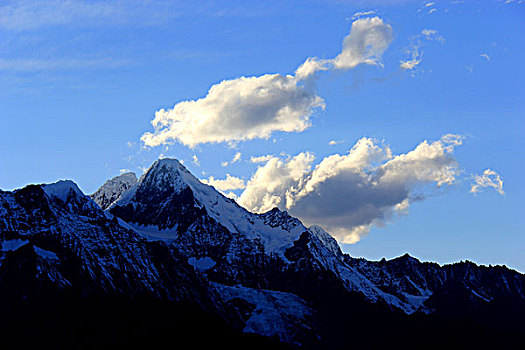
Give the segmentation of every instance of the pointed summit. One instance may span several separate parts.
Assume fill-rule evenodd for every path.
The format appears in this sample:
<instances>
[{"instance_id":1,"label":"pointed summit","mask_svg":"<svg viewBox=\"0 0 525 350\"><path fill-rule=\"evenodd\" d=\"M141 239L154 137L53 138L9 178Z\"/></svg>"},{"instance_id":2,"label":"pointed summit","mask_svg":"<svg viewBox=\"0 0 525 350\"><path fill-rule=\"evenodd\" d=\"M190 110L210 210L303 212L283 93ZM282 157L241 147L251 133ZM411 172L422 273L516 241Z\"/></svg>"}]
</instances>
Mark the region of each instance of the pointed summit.
<instances>
[{"instance_id":1,"label":"pointed summit","mask_svg":"<svg viewBox=\"0 0 525 350\"><path fill-rule=\"evenodd\" d=\"M409 264L420 263L420 261L416 258L412 256L407 252L401 256L397 257L391 260L394 262L405 264Z\"/></svg>"},{"instance_id":2,"label":"pointed summit","mask_svg":"<svg viewBox=\"0 0 525 350\"><path fill-rule=\"evenodd\" d=\"M306 229L300 221L279 210L275 210L265 214L257 214L251 213L231 199L224 196L213 187L202 183L185 168L177 159L158 159L140 178L137 183L121 195L119 199L108 208L109 212L141 231L156 230L155 234L170 231L172 239L183 236L190 230L193 237L196 231L208 232L212 230L218 233L226 231L233 235L239 235L262 244L267 252L278 252L282 254Z\"/></svg>"},{"instance_id":3,"label":"pointed summit","mask_svg":"<svg viewBox=\"0 0 525 350\"><path fill-rule=\"evenodd\" d=\"M135 174L131 172L127 172L115 177L107 181L94 193L90 197L99 205L101 209L105 210L114 202L127 190L137 182L137 178Z\"/></svg>"},{"instance_id":4,"label":"pointed summit","mask_svg":"<svg viewBox=\"0 0 525 350\"><path fill-rule=\"evenodd\" d=\"M205 213L201 204L196 201L192 188L198 186L207 186L202 184L176 159L166 158L155 161L152 165L139 179L136 183L127 190L112 204L107 208L109 212L130 224L140 226L150 226L160 231L167 229L177 231L184 230Z\"/></svg>"},{"instance_id":5,"label":"pointed summit","mask_svg":"<svg viewBox=\"0 0 525 350\"><path fill-rule=\"evenodd\" d=\"M143 185L150 187L162 192L169 191L174 191L178 192L185 188L191 184L200 184L200 181L191 174L177 159L171 158L165 158L156 160L141 178L139 182Z\"/></svg>"}]
</instances>

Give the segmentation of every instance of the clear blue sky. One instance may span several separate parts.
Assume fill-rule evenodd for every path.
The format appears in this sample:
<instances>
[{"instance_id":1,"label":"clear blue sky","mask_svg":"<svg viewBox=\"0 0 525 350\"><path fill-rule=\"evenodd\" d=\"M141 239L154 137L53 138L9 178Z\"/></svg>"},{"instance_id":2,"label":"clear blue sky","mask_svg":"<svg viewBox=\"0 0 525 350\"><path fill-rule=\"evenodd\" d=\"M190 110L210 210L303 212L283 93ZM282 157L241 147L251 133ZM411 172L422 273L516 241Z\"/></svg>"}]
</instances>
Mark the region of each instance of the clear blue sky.
<instances>
[{"instance_id":1,"label":"clear blue sky","mask_svg":"<svg viewBox=\"0 0 525 350\"><path fill-rule=\"evenodd\" d=\"M388 146L394 156L413 151L423 140L438 141L445 134L461 135L462 143L449 155L457 164L453 181L439 188L431 181L402 182L409 189L410 208L402 215L394 214L393 206L380 208L381 217L366 227L370 230L356 244L343 244L343 249L353 255L375 259L395 257L407 252L421 259L445 263L465 259L485 264L505 264L525 272L525 187L523 183L525 144L525 69L525 5L520 1L357 1L239 2L93 1L5 1L0 4L0 189L11 190L32 183L52 182L66 178L74 180L84 192L91 193L107 179L126 169L140 173L160 156L178 158L200 178L226 179L226 173L247 183L263 163L251 163L251 156L273 155L286 164L294 156L307 151L313 156L312 168L332 154L345 154L363 137L373 138L384 148ZM258 114L234 121L243 124L239 141L209 143L203 130L192 131L193 146L174 138L153 147L140 140L145 133L155 133L151 123L158 109L171 109L180 102L204 98L213 84L267 74L292 74L310 56L327 61L329 67L314 73L312 80L298 82L309 93L324 99L325 109L318 108L306 117L310 126L291 132L273 130L246 141ZM339 70L335 59L342 50L342 43L355 21L365 21L376 18L391 37L373 62L362 63ZM478 194L469 193L476 175L481 176L486 169L496 170L503 182L502 195L494 187L479 187ZM218 126L232 107L228 106L217 112ZM352 207L357 197L337 205ZM231 163L238 152L242 158ZM232 190L241 196L242 188ZM187 133L179 127L175 133Z\"/></svg>"}]
</instances>

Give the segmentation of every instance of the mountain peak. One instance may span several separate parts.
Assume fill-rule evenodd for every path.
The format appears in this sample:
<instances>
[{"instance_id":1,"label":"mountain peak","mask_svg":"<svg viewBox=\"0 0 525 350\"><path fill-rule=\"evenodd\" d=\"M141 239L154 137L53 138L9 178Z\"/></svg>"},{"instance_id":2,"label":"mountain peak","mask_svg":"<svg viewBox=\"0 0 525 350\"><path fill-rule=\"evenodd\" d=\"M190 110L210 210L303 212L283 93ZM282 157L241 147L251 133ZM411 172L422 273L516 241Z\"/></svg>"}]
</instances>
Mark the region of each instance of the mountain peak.
<instances>
[{"instance_id":1,"label":"mountain peak","mask_svg":"<svg viewBox=\"0 0 525 350\"><path fill-rule=\"evenodd\" d=\"M410 262L419 262L417 263L421 262L416 258L412 256L408 253L407 252L401 256L397 257L391 260L393 261Z\"/></svg>"},{"instance_id":2,"label":"mountain peak","mask_svg":"<svg viewBox=\"0 0 525 350\"><path fill-rule=\"evenodd\" d=\"M168 171L175 171L183 173L190 173L186 168L178 159L174 158L160 158L162 159L157 159L150 167L147 171L146 173L155 172L164 169Z\"/></svg>"},{"instance_id":3,"label":"mountain peak","mask_svg":"<svg viewBox=\"0 0 525 350\"><path fill-rule=\"evenodd\" d=\"M92 201L90 197L85 195L79 188L76 183L70 180L61 180L51 184L42 184L41 187L47 196L51 199L60 203L65 208L70 211L76 211L79 213L83 213L98 209L97 205Z\"/></svg>"},{"instance_id":4,"label":"mountain peak","mask_svg":"<svg viewBox=\"0 0 525 350\"><path fill-rule=\"evenodd\" d=\"M173 240L177 235L183 234L193 225L191 235L195 235L195 230L208 231L212 225L219 230L227 230L233 235L242 235L252 241L262 245L267 252L283 253L306 229L298 219L292 217L286 212L275 209L263 214L255 214L249 212L234 201L224 196L213 187L202 183L183 166L178 160L170 158L156 160L149 169L142 175L137 183L121 195L119 199L108 208L111 213L145 233L144 226L150 226L148 230L155 230L164 234L168 229ZM195 223L199 223L204 226L199 230Z\"/></svg>"},{"instance_id":5,"label":"mountain peak","mask_svg":"<svg viewBox=\"0 0 525 350\"><path fill-rule=\"evenodd\" d=\"M153 167L160 165L175 165L179 167L185 168L179 160L175 158L159 158L152 164L152 168Z\"/></svg>"},{"instance_id":6,"label":"mountain peak","mask_svg":"<svg viewBox=\"0 0 525 350\"><path fill-rule=\"evenodd\" d=\"M42 187L46 194L51 197L60 199L62 202L66 202L69 196L73 193L77 195L84 196L84 194L72 180L61 180L50 184L43 184Z\"/></svg>"},{"instance_id":7,"label":"mountain peak","mask_svg":"<svg viewBox=\"0 0 525 350\"><path fill-rule=\"evenodd\" d=\"M138 182L152 186L160 190L166 189L173 190L180 190L187 187L190 184L200 183L200 181L189 172L180 161L174 158L163 158L155 161L152 165L141 178Z\"/></svg>"},{"instance_id":8,"label":"mountain peak","mask_svg":"<svg viewBox=\"0 0 525 350\"><path fill-rule=\"evenodd\" d=\"M125 191L107 208L111 213L129 223L147 226L154 226L158 230L179 230L187 228L191 223L203 214L202 204L195 201L195 190L207 185L200 183L177 159L169 158L157 159L134 185Z\"/></svg>"},{"instance_id":9,"label":"mountain peak","mask_svg":"<svg viewBox=\"0 0 525 350\"><path fill-rule=\"evenodd\" d=\"M135 182L137 181L137 177L135 173L133 172L126 172L113 178L112 180L119 179L123 180L127 180L131 182Z\"/></svg>"},{"instance_id":10,"label":"mountain peak","mask_svg":"<svg viewBox=\"0 0 525 350\"><path fill-rule=\"evenodd\" d=\"M131 187L137 182L137 178L134 172L127 172L129 173L124 173L111 179L106 181L97 191L90 196L103 210L107 209L110 205L118 199L121 195L123 193Z\"/></svg>"}]
</instances>

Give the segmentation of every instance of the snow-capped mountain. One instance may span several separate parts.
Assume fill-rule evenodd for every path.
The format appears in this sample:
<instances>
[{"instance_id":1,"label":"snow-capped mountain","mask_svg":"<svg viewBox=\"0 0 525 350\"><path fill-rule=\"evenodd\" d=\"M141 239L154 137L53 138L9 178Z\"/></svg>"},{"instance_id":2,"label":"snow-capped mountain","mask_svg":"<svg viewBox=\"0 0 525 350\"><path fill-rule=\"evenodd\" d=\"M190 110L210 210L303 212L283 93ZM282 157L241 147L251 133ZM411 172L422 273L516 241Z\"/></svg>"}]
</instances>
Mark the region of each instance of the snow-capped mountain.
<instances>
[{"instance_id":1,"label":"snow-capped mountain","mask_svg":"<svg viewBox=\"0 0 525 350\"><path fill-rule=\"evenodd\" d=\"M332 344L343 335L334 331L347 324L357 329L364 327L355 317L367 319L395 319L401 325L411 324L418 317L477 317L479 322L491 326L516 327L503 316L514 315L510 320L516 320L525 308L525 276L504 267L485 267L466 262L443 266L433 263L423 263L407 255L393 260L376 262L353 258L343 253L334 238L319 226L305 227L299 220L276 208L262 214L251 213L210 186L203 184L175 159L157 160L138 180L133 173L124 174L108 181L91 196L85 196L71 180L47 185L33 185L11 192L0 191L0 291L12 298L31 298L44 293L78 295L88 297L106 295L147 298L172 303L190 303L244 332L269 337L283 343L318 345Z\"/></svg>"},{"instance_id":2,"label":"snow-capped mountain","mask_svg":"<svg viewBox=\"0 0 525 350\"><path fill-rule=\"evenodd\" d=\"M106 209L121 196L121 194L127 190L137 182L137 178L135 174L131 172L127 172L129 173L124 173L114 178L107 181L94 193L90 197L104 210Z\"/></svg>"},{"instance_id":3,"label":"snow-capped mountain","mask_svg":"<svg viewBox=\"0 0 525 350\"><path fill-rule=\"evenodd\" d=\"M212 221L216 223L233 235L238 235L256 244L261 244L266 253L276 253L282 255L286 248L292 247L293 243L306 228L296 219L289 223L276 216L252 214L238 205L234 200L227 198L210 186L202 183L189 172L184 166L174 159L161 159L154 163L151 167L130 190L123 193L119 199L109 208L109 212L130 224L136 225L138 230L148 234L147 232L163 233L172 232L171 238L175 239L189 230L194 237L202 227Z\"/></svg>"}]
</instances>

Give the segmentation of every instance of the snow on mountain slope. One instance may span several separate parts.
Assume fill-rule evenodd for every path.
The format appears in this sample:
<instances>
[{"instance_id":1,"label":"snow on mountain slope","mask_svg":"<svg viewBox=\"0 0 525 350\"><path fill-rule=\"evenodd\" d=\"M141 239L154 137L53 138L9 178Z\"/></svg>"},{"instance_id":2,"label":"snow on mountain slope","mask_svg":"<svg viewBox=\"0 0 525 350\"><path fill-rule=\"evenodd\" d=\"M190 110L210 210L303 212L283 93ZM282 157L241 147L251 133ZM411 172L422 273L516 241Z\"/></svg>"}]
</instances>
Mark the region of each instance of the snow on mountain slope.
<instances>
[{"instance_id":1,"label":"snow on mountain slope","mask_svg":"<svg viewBox=\"0 0 525 350\"><path fill-rule=\"evenodd\" d=\"M309 326L315 312L308 304L308 303L294 294L270 290L247 288L239 285L233 286L227 286L213 282L212 285L219 293L224 301L234 306L237 312L243 314L245 325L243 331L246 333L253 333L271 337L272 336L278 337L281 341L300 345L305 339L300 338L306 334L313 338L317 335L308 334L312 331Z\"/></svg>"},{"instance_id":2,"label":"snow on mountain slope","mask_svg":"<svg viewBox=\"0 0 525 350\"><path fill-rule=\"evenodd\" d=\"M107 181L94 193L90 197L104 210L108 208L113 202L119 198L121 194L127 190L137 182L137 178L135 174L131 172L122 174Z\"/></svg>"},{"instance_id":3,"label":"snow on mountain slope","mask_svg":"<svg viewBox=\"0 0 525 350\"><path fill-rule=\"evenodd\" d=\"M469 261L441 266L435 263L422 262L406 254L400 257L391 260L371 261L364 259L357 259L345 256L346 263L356 272L364 276L383 293L393 296L400 302L398 306L407 313L418 311L426 313L431 313L444 305L436 306L434 300L438 295L451 293L451 285L455 286L456 292L460 289L481 301L485 300L508 299L511 295L525 303L525 279L523 275L500 266L491 267L479 266Z\"/></svg>"},{"instance_id":4,"label":"snow on mountain slope","mask_svg":"<svg viewBox=\"0 0 525 350\"><path fill-rule=\"evenodd\" d=\"M13 192L0 192L0 284L10 280L5 274L23 264L35 265L27 273L26 280L48 281L60 288L73 286L88 294L92 291L124 294L128 296L146 295L176 300L186 298L201 302L209 298L205 281L200 281L191 268L182 257L177 257L160 245L148 242L133 231L122 227L117 220L109 219L91 198L83 194L72 181L61 181L51 185L31 185ZM173 282L177 280L191 282L189 286Z\"/></svg>"},{"instance_id":5,"label":"snow on mountain slope","mask_svg":"<svg viewBox=\"0 0 525 350\"><path fill-rule=\"evenodd\" d=\"M271 268L266 267L266 271L258 266L255 270L248 264L262 260L261 253L269 255L276 253L282 262L264 262L270 266L290 263L287 252L291 248L303 237L308 242L301 253L312 256L308 263L318 269L328 270L339 278L348 291L362 293L371 302L383 302L393 307L401 309L407 313L412 313L420 308L423 301L427 299L430 292L411 289L400 291L392 289L381 288L362 271L348 264L335 239L319 226L313 226L308 229L296 218L276 208L262 214L253 214L241 207L233 200L225 197L212 187L202 183L175 159L162 159L155 162L145 174L110 207L108 211L126 222L128 226L150 240L164 239L164 241L178 247L179 251L192 259L210 258L217 262L212 272L220 275L224 278L240 281L237 276L246 274L248 270L258 271L253 278L265 279ZM300 257L296 257L296 261L300 265Z\"/></svg>"},{"instance_id":6,"label":"snow on mountain slope","mask_svg":"<svg viewBox=\"0 0 525 350\"><path fill-rule=\"evenodd\" d=\"M40 185L51 201L58 201L71 212L75 211L78 213L89 213L92 211L97 209L95 203L79 189L77 185L72 180L62 180L51 184L46 184Z\"/></svg>"},{"instance_id":7,"label":"snow on mountain slope","mask_svg":"<svg viewBox=\"0 0 525 350\"><path fill-rule=\"evenodd\" d=\"M163 241L148 241L135 231L120 224L120 220L104 212L71 181L48 185L34 185L12 192L0 192L0 289L17 285L19 280L29 282L16 287L23 295L40 294L42 286L52 286L58 290L74 290L86 296L101 293L130 297L143 296L173 301L188 301L225 318L242 327L247 332L279 337L282 341L296 343L312 330L310 317L312 312L301 299L293 294L275 291L262 291L242 286L217 288L211 284L206 275L216 264L212 257L203 257L200 251L204 244L185 246L185 250L180 250L181 246L168 245ZM255 307L251 317L244 318L237 314L239 297ZM246 248L250 249L251 245L239 243L238 258L245 263L246 270L257 270L259 266L242 256ZM264 323L274 320L276 325ZM293 326L292 320L301 326ZM19 266L26 266L22 272ZM215 231L217 226L210 226Z\"/></svg>"},{"instance_id":8,"label":"snow on mountain slope","mask_svg":"<svg viewBox=\"0 0 525 350\"><path fill-rule=\"evenodd\" d=\"M65 202L71 197L78 196L82 196L84 195L73 181L69 180L61 180L57 182L50 184L46 184L42 185L42 187L48 196L60 199L61 201Z\"/></svg>"},{"instance_id":9,"label":"snow on mountain slope","mask_svg":"<svg viewBox=\"0 0 525 350\"><path fill-rule=\"evenodd\" d=\"M375 303L380 302L390 306L391 307L400 309L409 314L417 310L419 306L416 301L411 299L401 298L397 295L381 289L364 274L354 267L348 264L347 257L340 250L335 239L320 227L314 226L301 235L300 239L295 242L294 247L287 251L289 259L296 262L299 266L305 266L303 262L307 260L306 269L313 267L319 270L330 271L342 284L347 291L360 293L365 296L367 300Z\"/></svg>"},{"instance_id":10,"label":"snow on mountain slope","mask_svg":"<svg viewBox=\"0 0 525 350\"><path fill-rule=\"evenodd\" d=\"M233 234L240 234L253 241L261 242L268 254L276 253L281 256L306 229L299 221L288 216L292 222L281 222L282 217L276 218L270 214L264 215L253 214L241 207L233 200L225 197L211 186L202 183L175 159L162 159L155 162L143 176L128 190L122 194L118 200L108 208L111 213L130 223L141 225L155 225L160 230L170 229L177 226L178 231L186 231L197 218L205 214Z\"/></svg>"}]
</instances>

